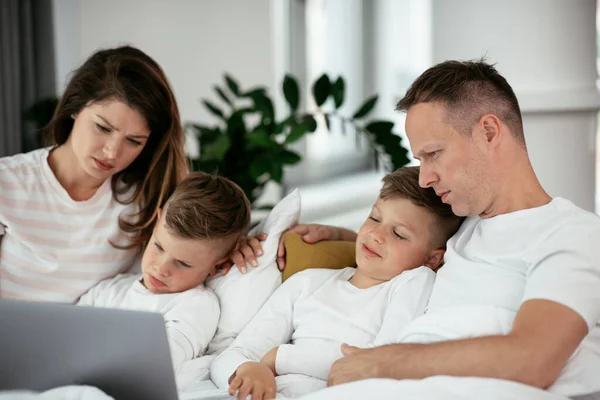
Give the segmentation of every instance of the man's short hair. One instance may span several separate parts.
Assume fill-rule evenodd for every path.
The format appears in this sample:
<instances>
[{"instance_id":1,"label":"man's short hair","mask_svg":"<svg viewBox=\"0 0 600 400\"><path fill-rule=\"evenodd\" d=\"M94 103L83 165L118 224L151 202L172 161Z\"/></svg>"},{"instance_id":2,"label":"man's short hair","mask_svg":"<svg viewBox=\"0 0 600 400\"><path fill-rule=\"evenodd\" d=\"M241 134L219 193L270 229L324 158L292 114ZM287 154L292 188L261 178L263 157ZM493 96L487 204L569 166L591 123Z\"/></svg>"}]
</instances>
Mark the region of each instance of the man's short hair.
<instances>
[{"instance_id":1,"label":"man's short hair","mask_svg":"<svg viewBox=\"0 0 600 400\"><path fill-rule=\"evenodd\" d=\"M397 198L403 198L408 200L417 206L425 208L429 212L436 217L436 225L431 227L432 245L436 248L444 248L447 241L450 237L456 233L464 218L456 216L452 211L451 206L442 202L440 197L437 196L433 188L422 188L419 184L419 173L420 169L417 165L416 167L402 167L393 172L386 175L383 179L383 186L378 197L382 200Z\"/></svg>"},{"instance_id":2,"label":"man's short hair","mask_svg":"<svg viewBox=\"0 0 600 400\"><path fill-rule=\"evenodd\" d=\"M165 225L180 237L192 239L225 239L244 234L249 229L251 209L248 198L240 187L229 179L218 175L201 172L193 172L188 175L177 187L165 206Z\"/></svg>"},{"instance_id":3,"label":"man's short hair","mask_svg":"<svg viewBox=\"0 0 600 400\"><path fill-rule=\"evenodd\" d=\"M420 75L412 84L405 95L397 104L396 111L407 111L411 106L425 102L441 102L446 108L448 122L458 131L469 135L473 127L485 113L491 113L497 116L507 126L518 141L525 145L522 117L518 101L513 90L504 77L499 74L493 65L488 64L483 59L476 61L445 61L430 68Z\"/></svg>"}]
</instances>

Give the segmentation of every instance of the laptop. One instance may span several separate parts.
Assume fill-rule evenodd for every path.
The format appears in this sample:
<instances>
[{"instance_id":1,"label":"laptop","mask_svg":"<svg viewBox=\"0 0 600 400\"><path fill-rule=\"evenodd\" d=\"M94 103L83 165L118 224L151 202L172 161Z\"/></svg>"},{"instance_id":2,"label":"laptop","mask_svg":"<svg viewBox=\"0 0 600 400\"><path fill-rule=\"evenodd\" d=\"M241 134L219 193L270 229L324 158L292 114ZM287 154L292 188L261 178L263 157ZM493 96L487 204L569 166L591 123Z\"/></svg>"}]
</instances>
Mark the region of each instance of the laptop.
<instances>
[{"instance_id":1,"label":"laptop","mask_svg":"<svg viewBox=\"0 0 600 400\"><path fill-rule=\"evenodd\" d=\"M154 313L101 308L80 307L64 304L0 300L0 391L24 389L39 392L67 385L90 385L98 388L115 399L174 400L178 398L164 321L162 315Z\"/></svg>"}]
</instances>

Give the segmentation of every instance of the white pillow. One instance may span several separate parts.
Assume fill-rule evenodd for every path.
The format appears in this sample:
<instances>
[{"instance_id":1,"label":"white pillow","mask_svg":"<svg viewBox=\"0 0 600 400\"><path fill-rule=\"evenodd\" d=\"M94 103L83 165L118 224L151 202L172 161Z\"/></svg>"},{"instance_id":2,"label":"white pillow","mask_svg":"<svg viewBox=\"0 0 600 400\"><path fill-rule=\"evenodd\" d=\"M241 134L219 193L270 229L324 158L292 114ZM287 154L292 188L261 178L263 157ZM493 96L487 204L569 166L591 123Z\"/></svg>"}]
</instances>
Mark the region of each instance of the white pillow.
<instances>
[{"instance_id":1,"label":"white pillow","mask_svg":"<svg viewBox=\"0 0 600 400\"><path fill-rule=\"evenodd\" d=\"M208 346L208 355L224 350L235 338L259 310L267 299L281 284L281 274L276 263L279 240L283 232L297 224L300 214L300 194L298 188L280 201L269 213L264 220L248 234L252 236L262 232L268 235L266 240L262 243L263 255L257 258L258 264L256 268L248 264L248 272L243 274L234 266L227 275L213 278L207 282L207 286L214 290L219 299L221 313L216 334Z\"/></svg>"}]
</instances>

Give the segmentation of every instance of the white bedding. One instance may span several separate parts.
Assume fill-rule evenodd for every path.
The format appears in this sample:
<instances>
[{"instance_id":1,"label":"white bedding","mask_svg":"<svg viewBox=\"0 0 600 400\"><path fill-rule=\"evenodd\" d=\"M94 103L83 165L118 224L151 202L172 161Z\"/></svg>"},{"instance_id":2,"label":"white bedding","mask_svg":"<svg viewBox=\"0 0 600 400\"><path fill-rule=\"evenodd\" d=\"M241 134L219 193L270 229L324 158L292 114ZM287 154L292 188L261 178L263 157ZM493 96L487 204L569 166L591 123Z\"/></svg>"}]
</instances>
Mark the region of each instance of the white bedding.
<instances>
[{"instance_id":1,"label":"white bedding","mask_svg":"<svg viewBox=\"0 0 600 400\"><path fill-rule=\"evenodd\" d=\"M437 376L420 380L408 380L374 379L355 382L330 388L301 397L302 400L357 399L375 398L379 400L395 399L444 400L487 399L504 400L526 399L531 400L568 400L568 398L558 394L548 392L519 383L496 379L484 378Z\"/></svg>"},{"instance_id":2,"label":"white bedding","mask_svg":"<svg viewBox=\"0 0 600 400\"><path fill-rule=\"evenodd\" d=\"M38 393L31 391L12 391L0 392L0 400L114 400L113 398L107 395L102 391L97 388L89 386L78 385L74 385L70 386L65 386Z\"/></svg>"},{"instance_id":3,"label":"white bedding","mask_svg":"<svg viewBox=\"0 0 600 400\"><path fill-rule=\"evenodd\" d=\"M407 400L464 400L471 399L476 400L483 399L506 400L522 399L533 400L569 400L567 397L535 388L519 383L495 379L470 377L459 377L437 376L421 380L407 380L375 379L360 381L321 390L302 397L301 400L325 400L336 399L359 400L373 398L380 400L394 400L398 399ZM180 400L217 400L236 399L228 395L227 390L217 388L212 382L208 381L196 382L195 389L180 393ZM279 393L276 399L292 399Z\"/></svg>"},{"instance_id":4,"label":"white bedding","mask_svg":"<svg viewBox=\"0 0 600 400\"><path fill-rule=\"evenodd\" d=\"M177 387L180 392L188 391L205 381L210 380L210 365L216 356L215 354L200 357L183 363L176 371L175 375Z\"/></svg>"}]
</instances>

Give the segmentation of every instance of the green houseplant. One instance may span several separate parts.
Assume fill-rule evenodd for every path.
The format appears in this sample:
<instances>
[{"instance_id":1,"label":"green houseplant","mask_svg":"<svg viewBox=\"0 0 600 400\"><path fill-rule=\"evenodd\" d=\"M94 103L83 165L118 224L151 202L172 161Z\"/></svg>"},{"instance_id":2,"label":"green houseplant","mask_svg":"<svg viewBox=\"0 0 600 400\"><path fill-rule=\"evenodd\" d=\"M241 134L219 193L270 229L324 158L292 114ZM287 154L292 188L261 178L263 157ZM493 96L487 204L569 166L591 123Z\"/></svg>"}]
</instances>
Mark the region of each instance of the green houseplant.
<instances>
[{"instance_id":1,"label":"green houseplant","mask_svg":"<svg viewBox=\"0 0 600 400\"><path fill-rule=\"evenodd\" d=\"M338 111L344 102L345 84L342 77L332 80L325 73L313 83L311 93L317 108L311 112L300 111L300 90L296 78L287 74L282 83L282 89L288 108L285 118L277 122L273 102L265 87L259 87L244 91L233 77L225 74L223 86L214 86L215 92L224 105L220 106L206 99L202 101L210 113L217 117L218 124L211 126L192 123L185 125L197 134L200 150L199 158L191 160L193 170L217 172L235 181L244 191L252 204L261 194L266 183L271 180L281 184L284 177L284 167L301 162L301 156L293 150L291 145L317 129L317 119L323 120L329 130L331 120L338 118L343 134L364 135L375 152L375 163L381 163L389 171L408 164L408 151L402 146L401 138L393 133L394 122L382 120L367 121L366 118L376 105L377 96L370 97L350 116L343 115Z\"/></svg>"}]
</instances>

